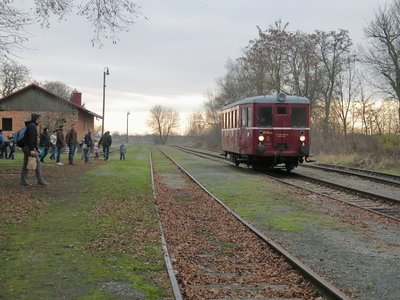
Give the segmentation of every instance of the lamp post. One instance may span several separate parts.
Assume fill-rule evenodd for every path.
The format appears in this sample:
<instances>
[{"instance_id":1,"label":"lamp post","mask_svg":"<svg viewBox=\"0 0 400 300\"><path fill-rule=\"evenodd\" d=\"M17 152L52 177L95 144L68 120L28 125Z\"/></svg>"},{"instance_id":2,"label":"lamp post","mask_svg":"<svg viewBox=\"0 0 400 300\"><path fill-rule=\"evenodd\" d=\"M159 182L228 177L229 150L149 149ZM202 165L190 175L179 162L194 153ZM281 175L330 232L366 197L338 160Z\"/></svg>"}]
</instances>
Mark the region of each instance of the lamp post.
<instances>
[{"instance_id":1,"label":"lamp post","mask_svg":"<svg viewBox=\"0 0 400 300\"><path fill-rule=\"evenodd\" d=\"M126 142L128 145L129 141L129 125L128 127L129 122L129 118L128 118L130 114L130 112L127 112L127 126L126 135L127 133Z\"/></svg>"},{"instance_id":2,"label":"lamp post","mask_svg":"<svg viewBox=\"0 0 400 300\"><path fill-rule=\"evenodd\" d=\"M110 75L109 72L109 68L107 67L105 67L103 71L103 102L102 119L102 137L104 133L104 126L105 108L105 89L106 85L105 83L106 75Z\"/></svg>"}]
</instances>

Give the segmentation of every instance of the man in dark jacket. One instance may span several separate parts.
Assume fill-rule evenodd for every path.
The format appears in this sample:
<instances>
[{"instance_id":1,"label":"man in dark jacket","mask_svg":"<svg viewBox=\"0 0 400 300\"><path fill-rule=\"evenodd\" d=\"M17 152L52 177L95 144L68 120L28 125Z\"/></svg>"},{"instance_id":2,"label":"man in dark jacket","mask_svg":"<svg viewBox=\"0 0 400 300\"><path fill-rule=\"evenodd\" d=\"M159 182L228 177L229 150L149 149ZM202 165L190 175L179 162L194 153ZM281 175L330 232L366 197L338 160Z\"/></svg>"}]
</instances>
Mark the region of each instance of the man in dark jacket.
<instances>
[{"instance_id":1,"label":"man in dark jacket","mask_svg":"<svg viewBox=\"0 0 400 300\"><path fill-rule=\"evenodd\" d=\"M68 156L69 164L72 165L74 164L74 156L78 143L77 133L75 129L75 125L72 125L69 131L67 132L65 140L66 140L66 144L68 145L69 149L69 154Z\"/></svg>"},{"instance_id":2,"label":"man in dark jacket","mask_svg":"<svg viewBox=\"0 0 400 300\"><path fill-rule=\"evenodd\" d=\"M26 127L27 127L24 138L24 146L21 148L24 154L24 158L20 181L21 185L25 186L29 185L27 180L28 174L27 166L29 157L36 157L36 168L35 172L38 185L44 185L48 184L43 180L41 169L41 163L39 157L38 145L37 140L38 137L37 130L38 121L41 115L33 113L30 121L25 122Z\"/></svg>"},{"instance_id":3,"label":"man in dark jacket","mask_svg":"<svg viewBox=\"0 0 400 300\"><path fill-rule=\"evenodd\" d=\"M57 155L56 157L57 165L63 165L63 163L61 161L61 156L63 149L67 146L65 140L64 129L64 125L61 124L57 130L55 131L57 138L56 144L57 150Z\"/></svg>"},{"instance_id":4,"label":"man in dark jacket","mask_svg":"<svg viewBox=\"0 0 400 300\"><path fill-rule=\"evenodd\" d=\"M109 131L107 131L101 138L99 142L99 145L102 145L103 149L104 160L108 160L109 156L109 150L112 143L112 138Z\"/></svg>"}]
</instances>

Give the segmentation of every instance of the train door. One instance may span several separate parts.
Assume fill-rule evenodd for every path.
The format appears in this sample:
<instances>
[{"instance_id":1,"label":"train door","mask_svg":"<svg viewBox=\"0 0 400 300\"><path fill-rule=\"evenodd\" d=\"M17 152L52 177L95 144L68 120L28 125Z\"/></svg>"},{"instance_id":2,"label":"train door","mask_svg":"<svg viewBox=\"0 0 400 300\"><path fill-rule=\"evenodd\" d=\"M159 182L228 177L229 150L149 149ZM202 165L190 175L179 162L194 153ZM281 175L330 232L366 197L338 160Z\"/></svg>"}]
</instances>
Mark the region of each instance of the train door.
<instances>
[{"instance_id":1,"label":"train door","mask_svg":"<svg viewBox=\"0 0 400 300\"><path fill-rule=\"evenodd\" d=\"M240 109L240 153L250 153L252 150L252 133L250 128L253 127L252 120L253 120L252 113L252 108L247 106L241 106Z\"/></svg>"},{"instance_id":2,"label":"train door","mask_svg":"<svg viewBox=\"0 0 400 300\"><path fill-rule=\"evenodd\" d=\"M274 114L274 148L278 151L278 155L282 154L288 147L288 142L290 123L289 106L282 104L275 106L276 110Z\"/></svg>"}]
</instances>

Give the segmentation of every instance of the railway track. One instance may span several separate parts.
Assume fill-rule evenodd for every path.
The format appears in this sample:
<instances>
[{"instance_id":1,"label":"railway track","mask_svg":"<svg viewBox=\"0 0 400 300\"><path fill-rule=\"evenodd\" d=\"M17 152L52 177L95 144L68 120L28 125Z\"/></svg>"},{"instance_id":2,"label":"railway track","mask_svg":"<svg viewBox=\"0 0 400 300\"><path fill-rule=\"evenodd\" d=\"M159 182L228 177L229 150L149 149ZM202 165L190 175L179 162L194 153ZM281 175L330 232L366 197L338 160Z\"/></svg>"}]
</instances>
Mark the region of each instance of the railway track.
<instances>
[{"instance_id":1,"label":"railway track","mask_svg":"<svg viewBox=\"0 0 400 300\"><path fill-rule=\"evenodd\" d=\"M326 171L333 172L340 174L351 175L355 176L369 180L390 185L397 187L400 187L400 176L396 175L379 172L372 171L368 170L337 165L327 164L317 163L319 164L309 165L304 164L300 166L303 168L309 168L318 169Z\"/></svg>"},{"instance_id":2,"label":"railway track","mask_svg":"<svg viewBox=\"0 0 400 300\"><path fill-rule=\"evenodd\" d=\"M229 298L262 299L272 298L277 299L320 299L321 295L328 299L349 299L346 295L320 277L297 259L261 233L231 210L208 191L188 173L180 167L178 163L163 153L178 169L168 176L172 182L184 182L185 189L181 186L177 189L165 187L159 174L153 174L154 191L165 239L165 252L168 248L167 263L176 299L225 299ZM182 195L189 195L196 200L191 201Z\"/></svg>"},{"instance_id":3,"label":"railway track","mask_svg":"<svg viewBox=\"0 0 400 300\"><path fill-rule=\"evenodd\" d=\"M388 197L381 195L372 193L358 189L338 184L325 180L296 173L283 176L269 172L268 175L272 176L281 182L303 189L326 196L369 211L396 220L400 221L400 202L395 198Z\"/></svg>"},{"instance_id":4,"label":"railway track","mask_svg":"<svg viewBox=\"0 0 400 300\"><path fill-rule=\"evenodd\" d=\"M346 203L395 220L400 221L400 177L394 175L351 168L322 164L315 165L302 165L299 171L288 173L279 169L264 172L266 174L281 182L307 190L313 193L318 193ZM179 150L205 158L228 162L228 160L219 155L210 152L195 150L184 147L178 147ZM324 180L319 178L318 174L309 175L302 172L309 168L325 172L339 174L339 176L330 180ZM364 188L350 187L349 182L350 178L356 178L356 181L367 181ZM379 192L368 191L371 187L375 188ZM334 183L339 177L343 183Z\"/></svg>"}]
</instances>

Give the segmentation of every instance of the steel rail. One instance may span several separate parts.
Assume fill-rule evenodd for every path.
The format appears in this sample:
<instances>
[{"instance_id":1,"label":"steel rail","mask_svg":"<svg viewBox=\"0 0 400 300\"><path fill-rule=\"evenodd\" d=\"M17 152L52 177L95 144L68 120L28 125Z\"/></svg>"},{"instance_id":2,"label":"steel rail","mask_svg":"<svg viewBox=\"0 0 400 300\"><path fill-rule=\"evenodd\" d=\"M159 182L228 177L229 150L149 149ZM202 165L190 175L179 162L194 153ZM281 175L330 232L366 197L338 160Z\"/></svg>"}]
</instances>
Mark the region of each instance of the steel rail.
<instances>
[{"instance_id":1,"label":"steel rail","mask_svg":"<svg viewBox=\"0 0 400 300\"><path fill-rule=\"evenodd\" d=\"M185 174L205 192L214 200L218 203L230 213L238 220L263 241L266 243L287 259L290 264L309 280L320 293L329 299L341 299L346 300L350 298L337 288L327 281L320 276L310 268L303 263L296 257L291 254L282 247L267 237L260 231L236 213L222 201L205 188L201 183L197 180L177 162L160 149L157 149L169 159Z\"/></svg>"},{"instance_id":2,"label":"steel rail","mask_svg":"<svg viewBox=\"0 0 400 300\"><path fill-rule=\"evenodd\" d=\"M155 186L153 165L152 154L150 150L150 172L152 185L153 197L156 208L156 212L159 222L159 226L161 233L161 242L163 250L164 258L165 263L171 284L172 289L176 300L182 300L183 298L175 274L169 254L168 249L167 243L165 238L163 226L162 224L158 206L156 200L157 199Z\"/></svg>"},{"instance_id":3,"label":"steel rail","mask_svg":"<svg viewBox=\"0 0 400 300\"><path fill-rule=\"evenodd\" d=\"M309 181L318 184L329 187L337 191L342 190L350 194L360 197L364 196L367 200L368 199L374 203L378 200L388 202L393 202L397 204L400 203L395 199L394 199L363 191L351 188L330 182L320 179L299 174L294 174L301 180ZM350 200L345 200L327 195L327 194L319 192L313 189L307 188L307 187L290 182L289 183L290 179L282 179L267 173L264 174L282 183L311 192L311 193L318 194L325 197L338 201L345 203L354 207L360 208L368 211L391 219L396 221L400 221L398 217L385 213L373 208L365 206L360 205L355 203Z\"/></svg>"},{"instance_id":4,"label":"steel rail","mask_svg":"<svg viewBox=\"0 0 400 300\"><path fill-rule=\"evenodd\" d=\"M377 182L395 186L400 188L400 176L365 170L345 167L341 166L328 165L322 164L316 165L301 165L301 167L315 169L323 170L329 172L333 172L360 177ZM382 177L390 178L391 180L386 179Z\"/></svg>"}]
</instances>

